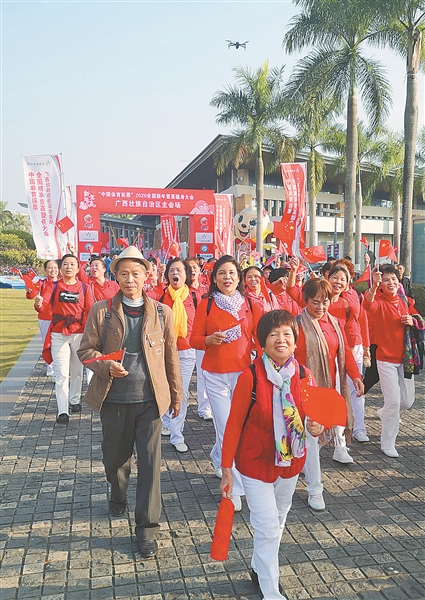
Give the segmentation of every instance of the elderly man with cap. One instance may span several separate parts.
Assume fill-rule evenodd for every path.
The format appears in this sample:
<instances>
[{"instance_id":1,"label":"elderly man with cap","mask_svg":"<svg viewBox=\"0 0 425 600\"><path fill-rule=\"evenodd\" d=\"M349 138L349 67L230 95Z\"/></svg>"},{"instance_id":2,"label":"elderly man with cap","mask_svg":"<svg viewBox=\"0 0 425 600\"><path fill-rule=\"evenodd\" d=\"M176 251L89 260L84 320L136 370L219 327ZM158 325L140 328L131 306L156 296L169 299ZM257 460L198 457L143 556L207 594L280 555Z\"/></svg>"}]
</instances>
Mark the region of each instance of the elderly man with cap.
<instances>
[{"instance_id":1,"label":"elderly man with cap","mask_svg":"<svg viewBox=\"0 0 425 600\"><path fill-rule=\"evenodd\" d=\"M100 414L103 437L102 448L106 477L111 486L109 513L116 518L123 515L127 506L127 493L134 443L137 451L137 481L135 514L136 536L142 558L154 557L159 549L156 541L161 508L160 475L161 447L161 417L168 409L174 417L178 415L183 396L181 372L174 331L172 312L169 307L161 305L147 296L143 289L151 265L135 247L130 246L111 262L110 267L121 289L114 298L96 303L90 311L78 354L81 361L97 359L87 365L95 373L83 401ZM121 361L102 359L102 356L122 350L126 349Z\"/></svg>"}]
</instances>

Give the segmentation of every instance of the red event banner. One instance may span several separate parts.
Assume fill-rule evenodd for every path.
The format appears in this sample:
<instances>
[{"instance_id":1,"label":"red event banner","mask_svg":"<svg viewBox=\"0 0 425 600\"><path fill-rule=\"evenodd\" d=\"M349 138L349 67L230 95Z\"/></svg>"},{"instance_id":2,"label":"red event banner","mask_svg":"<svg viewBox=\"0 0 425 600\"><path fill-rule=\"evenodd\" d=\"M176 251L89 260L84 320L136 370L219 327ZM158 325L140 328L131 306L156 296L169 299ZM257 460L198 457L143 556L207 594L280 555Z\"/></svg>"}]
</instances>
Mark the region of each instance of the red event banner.
<instances>
[{"instance_id":1,"label":"red event banner","mask_svg":"<svg viewBox=\"0 0 425 600\"><path fill-rule=\"evenodd\" d=\"M170 256L177 257L180 255L180 247L178 243L178 235L176 221L174 215L164 215L160 217L161 225L162 240L161 245L161 250L165 251L166 255L165 257L167 260Z\"/></svg>"},{"instance_id":2,"label":"red event banner","mask_svg":"<svg viewBox=\"0 0 425 600\"><path fill-rule=\"evenodd\" d=\"M274 222L274 234L281 242L287 244L290 253L300 257L300 249L305 247L306 211L305 205L306 201L306 175L307 163L280 163L281 171L285 192L286 201L283 215L280 222Z\"/></svg>"},{"instance_id":3,"label":"red event banner","mask_svg":"<svg viewBox=\"0 0 425 600\"><path fill-rule=\"evenodd\" d=\"M215 194L215 222L216 220L215 229L216 238L215 245L215 257L218 258L223 254L229 255L233 255L233 244L234 240L232 223L233 219L232 200L232 196L227 194Z\"/></svg>"}]
</instances>

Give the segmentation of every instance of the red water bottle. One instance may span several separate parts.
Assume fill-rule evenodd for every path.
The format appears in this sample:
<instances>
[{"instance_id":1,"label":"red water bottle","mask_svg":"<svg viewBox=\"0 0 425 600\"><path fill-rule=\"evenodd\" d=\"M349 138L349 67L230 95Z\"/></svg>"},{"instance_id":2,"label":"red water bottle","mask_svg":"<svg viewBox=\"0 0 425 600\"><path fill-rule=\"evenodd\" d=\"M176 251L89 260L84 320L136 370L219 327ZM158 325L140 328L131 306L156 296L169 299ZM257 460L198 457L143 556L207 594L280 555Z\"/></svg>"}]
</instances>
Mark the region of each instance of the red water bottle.
<instances>
[{"instance_id":1,"label":"red water bottle","mask_svg":"<svg viewBox=\"0 0 425 600\"><path fill-rule=\"evenodd\" d=\"M213 560L222 561L227 560L234 516L234 505L232 500L223 497L220 503L216 519L210 552L210 556ZM224 491L227 492L229 488L227 485Z\"/></svg>"}]
</instances>

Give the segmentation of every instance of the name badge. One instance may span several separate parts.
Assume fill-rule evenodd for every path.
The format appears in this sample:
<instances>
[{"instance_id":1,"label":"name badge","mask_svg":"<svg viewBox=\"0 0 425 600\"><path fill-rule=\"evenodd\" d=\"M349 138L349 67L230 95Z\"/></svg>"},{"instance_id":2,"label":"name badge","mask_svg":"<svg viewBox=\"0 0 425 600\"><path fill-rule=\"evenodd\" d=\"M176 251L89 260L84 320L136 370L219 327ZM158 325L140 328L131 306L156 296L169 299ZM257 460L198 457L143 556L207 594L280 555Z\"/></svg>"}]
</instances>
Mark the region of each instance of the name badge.
<instances>
[{"instance_id":1,"label":"name badge","mask_svg":"<svg viewBox=\"0 0 425 600\"><path fill-rule=\"evenodd\" d=\"M59 296L59 302L69 303L74 304L78 304L79 302L79 292L60 291Z\"/></svg>"}]
</instances>

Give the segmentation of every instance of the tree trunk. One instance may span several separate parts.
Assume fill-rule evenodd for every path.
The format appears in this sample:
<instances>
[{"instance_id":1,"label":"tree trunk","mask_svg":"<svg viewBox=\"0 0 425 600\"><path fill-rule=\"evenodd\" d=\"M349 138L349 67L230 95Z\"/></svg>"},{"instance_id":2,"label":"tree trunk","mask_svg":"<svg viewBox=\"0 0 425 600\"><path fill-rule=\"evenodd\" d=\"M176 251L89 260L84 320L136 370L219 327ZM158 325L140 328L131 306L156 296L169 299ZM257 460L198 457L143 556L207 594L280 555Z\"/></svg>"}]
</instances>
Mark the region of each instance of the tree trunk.
<instances>
[{"instance_id":1,"label":"tree trunk","mask_svg":"<svg viewBox=\"0 0 425 600\"><path fill-rule=\"evenodd\" d=\"M398 248L397 254L400 258L400 214L401 210L400 203L400 196L397 192L394 197L393 202L393 214L394 218L393 233L393 246Z\"/></svg>"},{"instance_id":2,"label":"tree trunk","mask_svg":"<svg viewBox=\"0 0 425 600\"><path fill-rule=\"evenodd\" d=\"M308 246L317 246L317 237L316 214L316 196L312 190L310 189L308 193L309 211L309 231Z\"/></svg>"},{"instance_id":3,"label":"tree trunk","mask_svg":"<svg viewBox=\"0 0 425 600\"><path fill-rule=\"evenodd\" d=\"M404 158L403 191L402 222L401 236L400 261L405 267L406 276L410 276L411 268L411 255L412 249L411 245L412 233L412 212L414 181L415 154L417 137L418 119L418 78L417 74L419 66L420 51L422 34L416 31L414 35L409 35L408 46L407 75L407 88L405 109L404 116L404 127L405 149Z\"/></svg>"},{"instance_id":4,"label":"tree trunk","mask_svg":"<svg viewBox=\"0 0 425 600\"><path fill-rule=\"evenodd\" d=\"M359 170L359 172L356 187L355 203L356 207L356 219L355 242L355 264L359 266L355 268L360 268L361 258L361 249L362 225L362 193L361 174Z\"/></svg>"},{"instance_id":5,"label":"tree trunk","mask_svg":"<svg viewBox=\"0 0 425 600\"><path fill-rule=\"evenodd\" d=\"M344 214L344 248L343 255L352 257L353 251L353 239L355 206L356 184L356 177L358 154L358 135L357 98L355 85L353 85L348 98L347 109L346 157L345 201Z\"/></svg>"},{"instance_id":6,"label":"tree trunk","mask_svg":"<svg viewBox=\"0 0 425 600\"><path fill-rule=\"evenodd\" d=\"M256 191L257 213L256 240L256 249L261 258L263 254L263 216L264 194L264 167L261 148L260 146L256 160Z\"/></svg>"}]
</instances>

